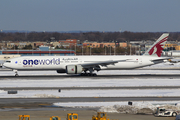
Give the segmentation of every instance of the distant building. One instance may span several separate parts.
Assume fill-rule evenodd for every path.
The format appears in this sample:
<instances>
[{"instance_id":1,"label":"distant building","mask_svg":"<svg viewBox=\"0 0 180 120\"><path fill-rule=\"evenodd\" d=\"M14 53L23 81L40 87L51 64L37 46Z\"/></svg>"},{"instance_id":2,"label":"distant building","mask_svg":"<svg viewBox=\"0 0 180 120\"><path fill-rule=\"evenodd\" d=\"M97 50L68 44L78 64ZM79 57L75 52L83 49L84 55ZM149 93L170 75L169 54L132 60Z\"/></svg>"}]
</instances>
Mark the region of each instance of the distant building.
<instances>
[{"instance_id":1,"label":"distant building","mask_svg":"<svg viewBox=\"0 0 180 120\"><path fill-rule=\"evenodd\" d=\"M127 47L127 43L125 42L121 43L119 43L119 46L122 47Z\"/></svg>"},{"instance_id":2,"label":"distant building","mask_svg":"<svg viewBox=\"0 0 180 120\"><path fill-rule=\"evenodd\" d=\"M63 46L63 47L67 48L68 47L69 48L73 46L76 46L77 44L77 39L68 39L64 40L60 40L59 43L60 44L59 47Z\"/></svg>"},{"instance_id":3,"label":"distant building","mask_svg":"<svg viewBox=\"0 0 180 120\"><path fill-rule=\"evenodd\" d=\"M47 46L41 46L40 45L39 50L0 50L0 55L14 55L29 56L71 56L76 54L74 50L60 50L62 49L58 50L49 50L49 47Z\"/></svg>"},{"instance_id":4,"label":"distant building","mask_svg":"<svg viewBox=\"0 0 180 120\"><path fill-rule=\"evenodd\" d=\"M117 43L111 42L113 43L109 42L111 43L103 43L91 42L90 42L83 43L83 46L88 47L92 46L90 47L94 48L98 48L111 47L115 47L115 44L117 48L118 46L121 47L127 47L127 43Z\"/></svg>"}]
</instances>

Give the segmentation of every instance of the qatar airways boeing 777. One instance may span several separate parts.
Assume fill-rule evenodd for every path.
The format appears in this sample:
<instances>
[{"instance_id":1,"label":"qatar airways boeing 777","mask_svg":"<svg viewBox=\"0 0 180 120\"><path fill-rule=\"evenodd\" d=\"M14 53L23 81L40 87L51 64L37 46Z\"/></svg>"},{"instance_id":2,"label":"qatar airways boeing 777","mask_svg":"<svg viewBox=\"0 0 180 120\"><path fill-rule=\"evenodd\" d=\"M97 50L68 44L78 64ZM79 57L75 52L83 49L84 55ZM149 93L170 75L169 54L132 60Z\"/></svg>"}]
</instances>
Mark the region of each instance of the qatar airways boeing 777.
<instances>
[{"instance_id":1,"label":"qatar airways boeing 777","mask_svg":"<svg viewBox=\"0 0 180 120\"><path fill-rule=\"evenodd\" d=\"M144 55L140 56L125 56L121 55L105 56L26 56L15 58L8 60L4 63L4 66L11 69L15 71L15 76L18 76L17 70L22 71L29 70L33 71L34 70L56 70L58 74L59 73L76 74L77 74L93 76L97 74L92 73L95 71L106 70L117 70L132 69L139 68L156 64L161 63L170 58L165 57L161 57L161 54L169 35L168 33L163 33L160 37L152 46L152 47L147 50Z\"/></svg>"}]
</instances>

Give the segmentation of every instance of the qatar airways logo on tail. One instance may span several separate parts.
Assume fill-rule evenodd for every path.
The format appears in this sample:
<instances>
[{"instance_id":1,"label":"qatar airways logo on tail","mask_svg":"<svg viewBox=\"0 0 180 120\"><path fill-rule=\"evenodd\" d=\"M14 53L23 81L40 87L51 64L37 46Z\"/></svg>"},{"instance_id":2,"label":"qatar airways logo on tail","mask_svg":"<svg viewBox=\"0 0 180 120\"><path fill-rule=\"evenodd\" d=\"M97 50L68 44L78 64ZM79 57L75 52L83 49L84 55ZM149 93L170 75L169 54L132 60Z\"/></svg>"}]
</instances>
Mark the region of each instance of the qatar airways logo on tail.
<instances>
[{"instance_id":1,"label":"qatar airways logo on tail","mask_svg":"<svg viewBox=\"0 0 180 120\"><path fill-rule=\"evenodd\" d=\"M52 59L45 59L37 60L39 59L31 60L33 59L29 60L23 60L23 65L59 65L60 63L60 58L56 59L54 58Z\"/></svg>"},{"instance_id":2,"label":"qatar airways logo on tail","mask_svg":"<svg viewBox=\"0 0 180 120\"><path fill-rule=\"evenodd\" d=\"M166 42L168 37L166 37L164 38L152 47L148 53L150 54L148 55L157 54L158 57L161 57L161 54L163 50L163 47L165 43Z\"/></svg>"}]
</instances>

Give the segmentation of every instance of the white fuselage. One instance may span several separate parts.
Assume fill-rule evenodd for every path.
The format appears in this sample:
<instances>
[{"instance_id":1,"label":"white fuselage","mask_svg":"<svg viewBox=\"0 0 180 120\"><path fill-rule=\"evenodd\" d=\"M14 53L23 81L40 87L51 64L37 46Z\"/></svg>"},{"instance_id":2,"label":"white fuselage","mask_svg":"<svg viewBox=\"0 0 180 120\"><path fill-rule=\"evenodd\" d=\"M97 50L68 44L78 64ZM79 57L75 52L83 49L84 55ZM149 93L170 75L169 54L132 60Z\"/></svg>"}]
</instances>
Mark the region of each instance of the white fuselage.
<instances>
[{"instance_id":1,"label":"white fuselage","mask_svg":"<svg viewBox=\"0 0 180 120\"><path fill-rule=\"evenodd\" d=\"M112 70L129 69L133 69L148 66L159 63L152 62L152 60L156 60L160 59L159 57L147 56L23 56L25 57L14 58L12 59L8 62L4 63L4 66L15 70L62 70L60 69L65 70L67 65L78 65L91 63L95 63L105 61L109 61L109 60L113 61L118 60L125 60L127 61L120 62L113 64L102 66L104 65L100 65L101 70Z\"/></svg>"}]
</instances>

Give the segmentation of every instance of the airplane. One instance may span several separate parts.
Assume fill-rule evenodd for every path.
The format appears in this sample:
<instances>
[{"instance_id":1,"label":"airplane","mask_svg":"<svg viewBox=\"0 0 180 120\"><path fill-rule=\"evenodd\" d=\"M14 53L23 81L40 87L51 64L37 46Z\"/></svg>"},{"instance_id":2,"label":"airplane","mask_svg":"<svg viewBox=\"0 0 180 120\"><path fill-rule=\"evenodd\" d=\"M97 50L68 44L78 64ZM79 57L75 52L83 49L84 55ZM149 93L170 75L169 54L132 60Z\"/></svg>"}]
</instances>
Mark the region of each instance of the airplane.
<instances>
[{"instance_id":1,"label":"airplane","mask_svg":"<svg viewBox=\"0 0 180 120\"><path fill-rule=\"evenodd\" d=\"M108 70L126 70L139 68L149 66L156 64L161 63L171 58L167 57L161 57L162 52L163 48L164 47L169 35L169 33L163 33L159 38L142 56L132 55L114 55L108 56L102 55L104 56L70 56L24 56L16 58L11 58L13 59L8 60L4 63L4 67L12 69L15 73L15 76L18 76L18 71L22 71L29 70L31 71L36 70L56 70L58 74L59 73L75 74L79 74L83 76L96 76L96 74L92 72L95 72L93 71Z\"/></svg>"}]
</instances>

